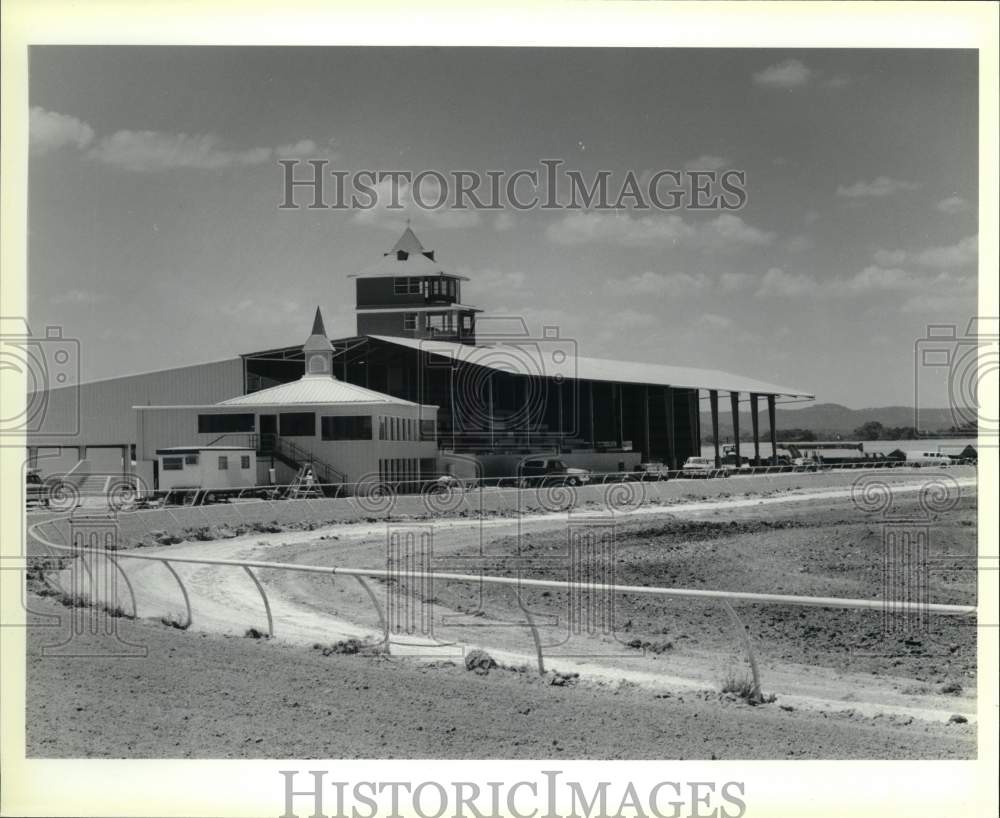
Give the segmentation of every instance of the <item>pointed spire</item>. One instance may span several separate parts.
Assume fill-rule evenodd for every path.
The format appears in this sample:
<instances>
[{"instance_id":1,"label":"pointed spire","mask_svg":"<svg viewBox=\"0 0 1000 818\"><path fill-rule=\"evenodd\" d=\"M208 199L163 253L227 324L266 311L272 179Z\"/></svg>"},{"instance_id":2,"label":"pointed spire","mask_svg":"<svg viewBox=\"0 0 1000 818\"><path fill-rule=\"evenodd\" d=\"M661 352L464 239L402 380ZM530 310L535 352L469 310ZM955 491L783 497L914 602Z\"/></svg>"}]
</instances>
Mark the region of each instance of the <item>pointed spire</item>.
<instances>
[{"instance_id":1,"label":"pointed spire","mask_svg":"<svg viewBox=\"0 0 1000 818\"><path fill-rule=\"evenodd\" d=\"M427 252L408 224L406 229L387 255L402 252L409 254L422 254Z\"/></svg>"},{"instance_id":2,"label":"pointed spire","mask_svg":"<svg viewBox=\"0 0 1000 818\"><path fill-rule=\"evenodd\" d=\"M327 336L320 308L317 307L310 336L307 339L303 346L304 362L304 377L317 375L329 377L333 377L332 369L333 347Z\"/></svg>"},{"instance_id":3,"label":"pointed spire","mask_svg":"<svg viewBox=\"0 0 1000 818\"><path fill-rule=\"evenodd\" d=\"M320 307L317 306L312 328L311 335L320 335L326 338L326 333Z\"/></svg>"}]
</instances>

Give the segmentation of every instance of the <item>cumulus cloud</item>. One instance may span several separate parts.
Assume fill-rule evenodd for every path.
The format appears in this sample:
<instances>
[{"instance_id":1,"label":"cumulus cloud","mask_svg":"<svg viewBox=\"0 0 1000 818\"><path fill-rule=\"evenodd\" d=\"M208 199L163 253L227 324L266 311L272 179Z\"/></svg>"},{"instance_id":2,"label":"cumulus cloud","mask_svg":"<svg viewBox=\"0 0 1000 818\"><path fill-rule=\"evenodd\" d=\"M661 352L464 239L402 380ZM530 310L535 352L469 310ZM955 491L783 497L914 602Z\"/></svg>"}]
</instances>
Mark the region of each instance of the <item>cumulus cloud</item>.
<instances>
[{"instance_id":1,"label":"cumulus cloud","mask_svg":"<svg viewBox=\"0 0 1000 818\"><path fill-rule=\"evenodd\" d=\"M954 215L966 211L970 209L970 205L964 198L957 196L951 196L936 203L935 208L939 211L950 215Z\"/></svg>"},{"instance_id":2,"label":"cumulus cloud","mask_svg":"<svg viewBox=\"0 0 1000 818\"><path fill-rule=\"evenodd\" d=\"M608 281L605 289L621 293L634 293L642 295L669 295L679 296L703 292L711 288L712 282L705 274L693 275L681 272L669 273L659 273L651 271L646 271L642 273Z\"/></svg>"},{"instance_id":3,"label":"cumulus cloud","mask_svg":"<svg viewBox=\"0 0 1000 818\"><path fill-rule=\"evenodd\" d=\"M696 158L688 161L683 166L688 170L717 171L726 168L730 166L730 162L727 158L720 156L708 154L704 154Z\"/></svg>"},{"instance_id":4,"label":"cumulus cloud","mask_svg":"<svg viewBox=\"0 0 1000 818\"><path fill-rule=\"evenodd\" d=\"M323 148L309 138L271 148L267 147L240 148L226 144L220 136L211 133L203 134L170 133L147 130L121 130L99 139L90 125L74 117L35 107L31 109L29 121L31 149L35 154L44 154L62 148L70 148L85 152L87 158L124 170L138 172L154 172L176 169L218 170L227 168L259 165L269 162L274 157L301 158L331 154L331 147Z\"/></svg>"},{"instance_id":5,"label":"cumulus cloud","mask_svg":"<svg viewBox=\"0 0 1000 818\"><path fill-rule=\"evenodd\" d=\"M786 272L780 268L770 268L761 279L755 295L759 297L794 297L814 294L819 288L818 283L807 275Z\"/></svg>"},{"instance_id":6,"label":"cumulus cloud","mask_svg":"<svg viewBox=\"0 0 1000 818\"><path fill-rule=\"evenodd\" d=\"M90 150L89 155L98 161L127 170L142 172L154 172L177 168L215 170L238 166L258 165L270 161L272 154L271 148L254 148L239 150L226 147L220 137L213 134L200 135L172 134L154 131L136 131L122 130L102 139Z\"/></svg>"},{"instance_id":7,"label":"cumulus cloud","mask_svg":"<svg viewBox=\"0 0 1000 818\"><path fill-rule=\"evenodd\" d=\"M870 265L847 281L846 285L849 290L859 293L877 291L888 291L906 289L916 284L916 278L899 268L892 268Z\"/></svg>"},{"instance_id":8,"label":"cumulus cloud","mask_svg":"<svg viewBox=\"0 0 1000 818\"><path fill-rule=\"evenodd\" d=\"M66 147L85 149L94 140L94 131L88 124L72 116L49 111L40 107L32 107L29 114L29 140L31 152L38 154L44 154Z\"/></svg>"},{"instance_id":9,"label":"cumulus cloud","mask_svg":"<svg viewBox=\"0 0 1000 818\"><path fill-rule=\"evenodd\" d=\"M907 262L925 267L947 268L968 267L974 266L977 260L978 241L976 235L964 238L952 245L934 246L918 251L907 252L901 249L891 250L882 249L875 252L874 259L876 265L887 267L897 267Z\"/></svg>"},{"instance_id":10,"label":"cumulus cloud","mask_svg":"<svg viewBox=\"0 0 1000 818\"><path fill-rule=\"evenodd\" d=\"M446 229L471 227L481 223L480 213L470 210L458 210L447 207L448 192L435 177L429 176L420 181L417 191L403 178L387 177L374 185L376 199L373 207L357 211L352 218L355 223L398 231L407 219L411 220L414 226ZM442 197L446 200L438 207L433 207L441 201Z\"/></svg>"},{"instance_id":11,"label":"cumulus cloud","mask_svg":"<svg viewBox=\"0 0 1000 818\"><path fill-rule=\"evenodd\" d=\"M767 67L760 71L753 74L753 81L757 86L784 89L798 88L807 85L814 76L814 72L801 61L797 59L790 59Z\"/></svg>"},{"instance_id":12,"label":"cumulus cloud","mask_svg":"<svg viewBox=\"0 0 1000 818\"><path fill-rule=\"evenodd\" d=\"M894 179L884 176L880 176L870 181L860 180L850 185L839 185L836 191L836 195L847 198L878 198L890 196L899 192L913 190L919 187L918 183Z\"/></svg>"},{"instance_id":13,"label":"cumulus cloud","mask_svg":"<svg viewBox=\"0 0 1000 818\"><path fill-rule=\"evenodd\" d=\"M545 234L554 243L568 245L599 243L615 244L628 247L651 247L684 243L710 250L722 251L749 246L762 246L770 244L774 238L774 234L749 225L740 217L732 214L722 214L712 219L695 224L686 222L676 214L636 216L623 212L605 213L576 211L549 225Z\"/></svg>"},{"instance_id":14,"label":"cumulus cloud","mask_svg":"<svg viewBox=\"0 0 1000 818\"><path fill-rule=\"evenodd\" d=\"M914 255L914 261L922 266L950 268L973 265L977 262L978 248L977 236L969 236L952 245L942 246L928 248Z\"/></svg>"}]
</instances>

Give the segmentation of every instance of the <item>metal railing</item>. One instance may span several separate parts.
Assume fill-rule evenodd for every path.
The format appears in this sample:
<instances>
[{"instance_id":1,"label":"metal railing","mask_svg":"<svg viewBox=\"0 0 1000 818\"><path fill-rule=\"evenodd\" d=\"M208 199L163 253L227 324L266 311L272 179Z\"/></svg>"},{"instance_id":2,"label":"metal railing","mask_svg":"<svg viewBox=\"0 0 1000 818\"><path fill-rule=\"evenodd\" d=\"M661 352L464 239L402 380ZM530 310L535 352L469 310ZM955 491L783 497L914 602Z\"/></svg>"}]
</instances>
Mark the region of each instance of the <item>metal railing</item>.
<instances>
[{"instance_id":1,"label":"metal railing","mask_svg":"<svg viewBox=\"0 0 1000 818\"><path fill-rule=\"evenodd\" d=\"M381 645L387 653L393 641L389 621L382 605L366 581L370 578L398 582L399 574L386 568L353 568L338 566L317 566L255 560L237 560L130 553L87 547L75 547L67 541L55 521L51 519L30 525L28 532L36 543L56 551L67 552L78 559L93 584L93 571L87 560L106 559L124 579L130 598L133 617L139 616L135 588L118 560L126 559L159 562L170 572L180 589L184 601L186 621L180 625L186 629L195 621L190 596L174 564L188 564L237 568L243 570L253 582L262 600L266 616L268 637L275 637L273 611L266 591L254 570L270 570L352 577L362 586L373 605L378 616L382 638ZM733 603L779 605L887 612L906 614L970 617L977 614L978 606L934 603L794 595L754 592L608 584L604 583L599 589L617 594L644 595L686 600L700 600L721 603L732 623L751 669L755 697L761 697L760 669L748 629L736 612ZM524 614L534 643L539 674L545 675L544 653L538 627L521 596L523 588L568 591L580 588L575 583L558 580L446 572L407 571L404 579L482 583L516 588L518 605ZM52 540L53 531L63 542Z\"/></svg>"}]
</instances>

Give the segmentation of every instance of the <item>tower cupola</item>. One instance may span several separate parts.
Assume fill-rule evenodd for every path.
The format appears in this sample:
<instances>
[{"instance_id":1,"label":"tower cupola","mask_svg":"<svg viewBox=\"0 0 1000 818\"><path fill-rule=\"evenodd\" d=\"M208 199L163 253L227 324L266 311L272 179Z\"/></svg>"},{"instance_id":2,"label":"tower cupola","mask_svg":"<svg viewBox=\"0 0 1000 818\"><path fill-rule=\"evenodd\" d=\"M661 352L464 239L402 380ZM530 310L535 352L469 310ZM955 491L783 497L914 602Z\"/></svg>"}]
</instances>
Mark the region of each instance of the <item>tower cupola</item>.
<instances>
[{"instance_id":1,"label":"tower cupola","mask_svg":"<svg viewBox=\"0 0 1000 818\"><path fill-rule=\"evenodd\" d=\"M316 376L334 378L332 368L333 348L327 336L320 308L317 306L311 333L303 346L305 365L303 377Z\"/></svg>"}]
</instances>

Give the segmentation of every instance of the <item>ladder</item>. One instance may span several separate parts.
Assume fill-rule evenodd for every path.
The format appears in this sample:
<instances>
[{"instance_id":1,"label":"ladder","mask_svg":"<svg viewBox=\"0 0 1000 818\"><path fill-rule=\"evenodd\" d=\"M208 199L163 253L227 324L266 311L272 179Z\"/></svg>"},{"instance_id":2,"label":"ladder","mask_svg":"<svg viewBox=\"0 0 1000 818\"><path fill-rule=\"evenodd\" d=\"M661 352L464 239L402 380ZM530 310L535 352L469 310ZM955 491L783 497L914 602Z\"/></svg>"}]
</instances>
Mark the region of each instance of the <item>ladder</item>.
<instances>
[{"instance_id":1,"label":"ladder","mask_svg":"<svg viewBox=\"0 0 1000 818\"><path fill-rule=\"evenodd\" d=\"M299 499L317 497L321 497L322 493L316 483L315 477L315 473L311 464L305 463L299 469L292 483L290 484L287 496L288 499Z\"/></svg>"}]
</instances>

